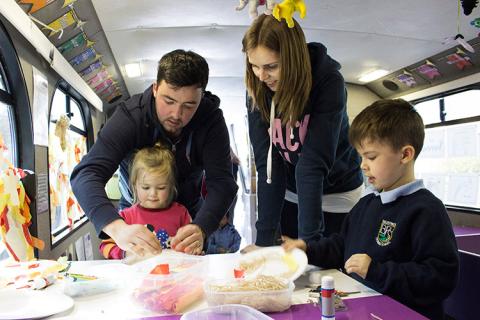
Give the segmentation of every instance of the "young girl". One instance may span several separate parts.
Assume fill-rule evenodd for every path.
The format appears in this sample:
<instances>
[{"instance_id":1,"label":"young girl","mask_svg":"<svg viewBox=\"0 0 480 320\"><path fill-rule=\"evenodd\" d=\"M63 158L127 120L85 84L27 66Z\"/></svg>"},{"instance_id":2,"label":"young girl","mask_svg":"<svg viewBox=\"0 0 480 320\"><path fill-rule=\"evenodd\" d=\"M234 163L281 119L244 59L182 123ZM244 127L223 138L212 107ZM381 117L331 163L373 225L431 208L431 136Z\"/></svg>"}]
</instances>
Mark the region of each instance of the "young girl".
<instances>
[{"instance_id":1,"label":"young girl","mask_svg":"<svg viewBox=\"0 0 480 320\"><path fill-rule=\"evenodd\" d=\"M153 227L154 231L162 244L162 248L169 248L169 238L174 237L179 228L191 222L191 218L186 208L178 203L173 201L176 194L174 168L174 157L170 150L157 144L155 146L142 149L135 154L130 170L130 178L131 188L134 192L134 205L121 211L120 214L127 224L136 224L149 225ZM126 252L119 248L112 239L103 240L100 246L100 251L105 258L110 259L123 259Z\"/></svg>"}]
</instances>

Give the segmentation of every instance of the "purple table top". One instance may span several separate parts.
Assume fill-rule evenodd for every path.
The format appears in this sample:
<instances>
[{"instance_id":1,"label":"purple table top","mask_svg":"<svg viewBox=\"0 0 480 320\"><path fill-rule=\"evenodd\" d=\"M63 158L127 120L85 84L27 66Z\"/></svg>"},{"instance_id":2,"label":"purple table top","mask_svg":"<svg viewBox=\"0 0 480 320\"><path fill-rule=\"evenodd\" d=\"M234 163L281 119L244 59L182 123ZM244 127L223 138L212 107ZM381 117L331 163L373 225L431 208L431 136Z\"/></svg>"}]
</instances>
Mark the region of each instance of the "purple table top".
<instances>
[{"instance_id":1,"label":"purple table top","mask_svg":"<svg viewBox=\"0 0 480 320\"><path fill-rule=\"evenodd\" d=\"M344 300L347 310L336 313L336 320L369 320L376 319L375 316L379 319L392 320L396 319L423 320L427 319L413 310L386 296L381 295ZM293 306L287 311L276 313L268 313L269 316L276 320L290 320L301 319L305 320L314 319L321 319L321 308L312 304L301 304ZM181 318L178 314L171 316L165 316L142 318L151 320L155 319L160 320L177 320Z\"/></svg>"},{"instance_id":2,"label":"purple table top","mask_svg":"<svg viewBox=\"0 0 480 320\"><path fill-rule=\"evenodd\" d=\"M472 253L478 255L480 255L480 235L468 235L470 236L466 236L456 237L456 238L458 249L464 251L468 253Z\"/></svg>"},{"instance_id":3,"label":"purple table top","mask_svg":"<svg viewBox=\"0 0 480 320\"><path fill-rule=\"evenodd\" d=\"M476 227L455 226L454 226L453 228L455 236L460 236L476 234L480 234L480 228Z\"/></svg>"}]
</instances>

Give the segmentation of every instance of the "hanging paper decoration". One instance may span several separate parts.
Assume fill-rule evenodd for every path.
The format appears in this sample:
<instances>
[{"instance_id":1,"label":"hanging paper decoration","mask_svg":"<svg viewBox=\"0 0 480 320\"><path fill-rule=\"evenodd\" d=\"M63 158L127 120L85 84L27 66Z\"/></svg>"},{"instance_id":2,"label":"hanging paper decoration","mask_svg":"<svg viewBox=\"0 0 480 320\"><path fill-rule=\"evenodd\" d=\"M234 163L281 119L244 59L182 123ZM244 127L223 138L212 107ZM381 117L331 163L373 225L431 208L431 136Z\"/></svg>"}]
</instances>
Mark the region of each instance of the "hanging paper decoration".
<instances>
[{"instance_id":1,"label":"hanging paper decoration","mask_svg":"<svg viewBox=\"0 0 480 320\"><path fill-rule=\"evenodd\" d=\"M455 64L456 67L460 70L464 70L467 66L471 66L473 64L470 62L471 58L464 53L461 49L457 48L457 50L454 54L447 55L447 64Z\"/></svg>"},{"instance_id":2,"label":"hanging paper decoration","mask_svg":"<svg viewBox=\"0 0 480 320\"><path fill-rule=\"evenodd\" d=\"M83 31L78 34L72 38L68 40L56 48L63 54L64 54L74 49L75 48L82 46L91 47L95 42L89 40L84 32Z\"/></svg>"},{"instance_id":3,"label":"hanging paper decoration","mask_svg":"<svg viewBox=\"0 0 480 320\"><path fill-rule=\"evenodd\" d=\"M249 14L252 19L254 19L259 16L258 15L258 11L257 7L264 5L266 5L265 11L264 13L268 15L270 15L275 5L275 1L273 0L239 0L239 5L234 8L238 11L243 10L248 3L248 8Z\"/></svg>"},{"instance_id":4,"label":"hanging paper decoration","mask_svg":"<svg viewBox=\"0 0 480 320\"><path fill-rule=\"evenodd\" d=\"M51 36L60 31L76 23L76 27L78 28L82 26L86 23L82 21L78 18L73 9L66 13L49 24L43 29L52 29L57 31L51 31L49 35L50 36Z\"/></svg>"},{"instance_id":5,"label":"hanging paper decoration","mask_svg":"<svg viewBox=\"0 0 480 320\"><path fill-rule=\"evenodd\" d=\"M79 72L79 74L83 77L90 74L96 70L97 70L103 67L103 65L101 61L99 59L88 66L84 69Z\"/></svg>"},{"instance_id":6,"label":"hanging paper decoration","mask_svg":"<svg viewBox=\"0 0 480 320\"><path fill-rule=\"evenodd\" d=\"M30 201L26 193L21 179L27 175L22 169L16 168L11 164L3 154L7 149L3 141L3 138L0 134L0 230L1 238L11 258L17 261L28 261L34 259L34 247L43 250L45 243L41 240L32 236L28 229L31 224Z\"/></svg>"},{"instance_id":7,"label":"hanging paper decoration","mask_svg":"<svg viewBox=\"0 0 480 320\"><path fill-rule=\"evenodd\" d=\"M478 28L480 28L480 17L478 18L477 18L471 21L470 24L475 27Z\"/></svg>"},{"instance_id":8,"label":"hanging paper decoration","mask_svg":"<svg viewBox=\"0 0 480 320\"><path fill-rule=\"evenodd\" d=\"M96 86L99 83L105 80L109 77L109 74L107 70L105 69L104 69L99 72L93 77L87 81L88 85L92 87Z\"/></svg>"},{"instance_id":9,"label":"hanging paper decoration","mask_svg":"<svg viewBox=\"0 0 480 320\"><path fill-rule=\"evenodd\" d=\"M106 100L106 98L114 93L118 89L115 83L112 85L103 90L103 91L97 93L99 94L102 98Z\"/></svg>"},{"instance_id":10,"label":"hanging paper decoration","mask_svg":"<svg viewBox=\"0 0 480 320\"><path fill-rule=\"evenodd\" d=\"M20 4L32 4L27 12L27 13L32 14L54 1L55 0L20 0L19 3Z\"/></svg>"},{"instance_id":11,"label":"hanging paper decoration","mask_svg":"<svg viewBox=\"0 0 480 320\"><path fill-rule=\"evenodd\" d=\"M404 70L403 73L402 73L397 76L396 75L396 79L409 87L413 87L417 84L415 79L412 74Z\"/></svg>"},{"instance_id":12,"label":"hanging paper decoration","mask_svg":"<svg viewBox=\"0 0 480 320\"><path fill-rule=\"evenodd\" d=\"M76 56L68 62L73 66L79 65L88 60L93 59L97 59L101 57L101 55L98 55L96 51L93 47L88 48L88 49Z\"/></svg>"},{"instance_id":13,"label":"hanging paper decoration","mask_svg":"<svg viewBox=\"0 0 480 320\"><path fill-rule=\"evenodd\" d=\"M78 0L64 0L64 4L63 4L62 8L66 8L64 7L71 5Z\"/></svg>"},{"instance_id":14,"label":"hanging paper decoration","mask_svg":"<svg viewBox=\"0 0 480 320\"><path fill-rule=\"evenodd\" d=\"M285 19L289 28L294 28L293 16L294 12L298 11L302 20L306 15L306 8L305 4L303 0L283 0L281 4L277 4L274 6L272 14L280 23L282 18Z\"/></svg>"},{"instance_id":15,"label":"hanging paper decoration","mask_svg":"<svg viewBox=\"0 0 480 320\"><path fill-rule=\"evenodd\" d=\"M470 15L475 7L477 7L478 3L478 0L461 0L461 2L463 9L465 15Z\"/></svg>"},{"instance_id":16,"label":"hanging paper decoration","mask_svg":"<svg viewBox=\"0 0 480 320\"><path fill-rule=\"evenodd\" d=\"M431 63L430 61L426 60L425 64L421 65L415 69L418 72L424 75L429 79L431 80L435 78L436 77L441 77L441 75L438 70L435 64Z\"/></svg>"},{"instance_id":17,"label":"hanging paper decoration","mask_svg":"<svg viewBox=\"0 0 480 320\"><path fill-rule=\"evenodd\" d=\"M117 100L122 97L122 95L118 89L106 98L105 99L108 103L112 103L116 101Z\"/></svg>"},{"instance_id":18,"label":"hanging paper decoration","mask_svg":"<svg viewBox=\"0 0 480 320\"><path fill-rule=\"evenodd\" d=\"M454 36L449 37L445 38L442 44L458 44L464 48L466 50L473 53L475 52L473 48L465 39L460 30L461 20L460 0L458 0L457 21L457 34ZM478 0L475 0L471 1L464 1L464 3L469 2L478 2ZM466 13L467 15L471 13L471 9L470 12ZM474 5L470 8L473 9ZM465 6L464 9L465 11Z\"/></svg>"},{"instance_id":19,"label":"hanging paper decoration","mask_svg":"<svg viewBox=\"0 0 480 320\"><path fill-rule=\"evenodd\" d=\"M111 86L115 82L110 78L107 79L99 84L94 88L94 91L99 92L97 93L101 94L101 92Z\"/></svg>"}]
</instances>

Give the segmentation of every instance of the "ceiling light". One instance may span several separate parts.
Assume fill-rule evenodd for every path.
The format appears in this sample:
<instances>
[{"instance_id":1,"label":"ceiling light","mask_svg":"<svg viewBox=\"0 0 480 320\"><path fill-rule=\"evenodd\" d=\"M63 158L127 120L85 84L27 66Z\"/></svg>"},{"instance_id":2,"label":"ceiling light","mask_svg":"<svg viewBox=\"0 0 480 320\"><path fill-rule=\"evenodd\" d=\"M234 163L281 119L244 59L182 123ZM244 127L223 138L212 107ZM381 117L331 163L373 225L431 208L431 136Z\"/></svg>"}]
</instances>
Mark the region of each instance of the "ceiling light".
<instances>
[{"instance_id":1,"label":"ceiling light","mask_svg":"<svg viewBox=\"0 0 480 320\"><path fill-rule=\"evenodd\" d=\"M125 71L127 75L129 78L133 78L138 77L142 75L140 63L133 63L129 64L126 64L125 67Z\"/></svg>"},{"instance_id":2,"label":"ceiling light","mask_svg":"<svg viewBox=\"0 0 480 320\"><path fill-rule=\"evenodd\" d=\"M365 74L358 79L361 82L365 83L373 81L378 79L388 74L389 72L389 71L382 69L378 69L371 72Z\"/></svg>"}]
</instances>

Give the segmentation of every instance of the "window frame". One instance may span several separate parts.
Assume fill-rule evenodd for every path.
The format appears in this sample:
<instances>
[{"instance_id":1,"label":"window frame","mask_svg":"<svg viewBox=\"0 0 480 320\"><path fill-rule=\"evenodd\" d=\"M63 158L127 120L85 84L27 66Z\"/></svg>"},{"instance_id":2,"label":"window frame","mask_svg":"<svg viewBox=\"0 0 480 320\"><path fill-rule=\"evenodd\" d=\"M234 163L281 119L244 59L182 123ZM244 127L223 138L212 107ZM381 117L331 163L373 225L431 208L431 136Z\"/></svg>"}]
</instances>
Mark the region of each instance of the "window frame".
<instances>
[{"instance_id":1,"label":"window frame","mask_svg":"<svg viewBox=\"0 0 480 320\"><path fill-rule=\"evenodd\" d=\"M56 123L56 120L50 120L53 101L55 95L58 89L65 95L65 106L67 115L71 114L70 102L72 98L78 104L85 130L82 130L71 124L69 130L86 137L86 147L87 153L93 144L93 135L91 115L88 102L70 85L65 80L60 79L55 87L49 106L49 111L48 118L49 126ZM68 230L68 226L65 226L54 233L52 233L52 226L51 213L49 208L49 236L51 248L52 250L57 247L62 245L63 241L69 241L72 235L89 221L86 214L73 222L73 226L72 230ZM50 209L50 174L48 174L49 196L48 194L49 207ZM53 237L60 237L57 241L53 242ZM48 167L50 164L48 160Z\"/></svg>"},{"instance_id":2,"label":"window frame","mask_svg":"<svg viewBox=\"0 0 480 320\"><path fill-rule=\"evenodd\" d=\"M410 102L414 107L418 104L424 102L432 100L445 98L445 97L453 95L472 90L480 90L480 83L476 83L474 84L450 90L433 95L410 101ZM475 122L480 121L480 114L476 116L464 118L451 120L445 120L445 116L440 115L440 122L425 125L425 129L437 128L442 127L448 127L454 125L471 123ZM480 208L476 208L470 207L453 205L444 203L445 207L450 210L480 215ZM445 111L443 106L441 100L439 100L439 107L438 111L441 115Z\"/></svg>"},{"instance_id":3,"label":"window frame","mask_svg":"<svg viewBox=\"0 0 480 320\"><path fill-rule=\"evenodd\" d=\"M28 93L20 61L17 54L14 44L2 19L0 17L0 71L6 87L6 91L0 89L0 100L12 107L13 121L11 124L13 128L14 161L13 165L19 168L35 171L35 150L33 142L33 129L30 102ZM35 185L30 177L29 182L24 181L26 191L31 200L30 208L32 213L36 213L36 206L35 199L36 194ZM38 237L37 214L32 214L29 229L30 234L35 237ZM34 256L38 258L38 249L34 248Z\"/></svg>"}]
</instances>

